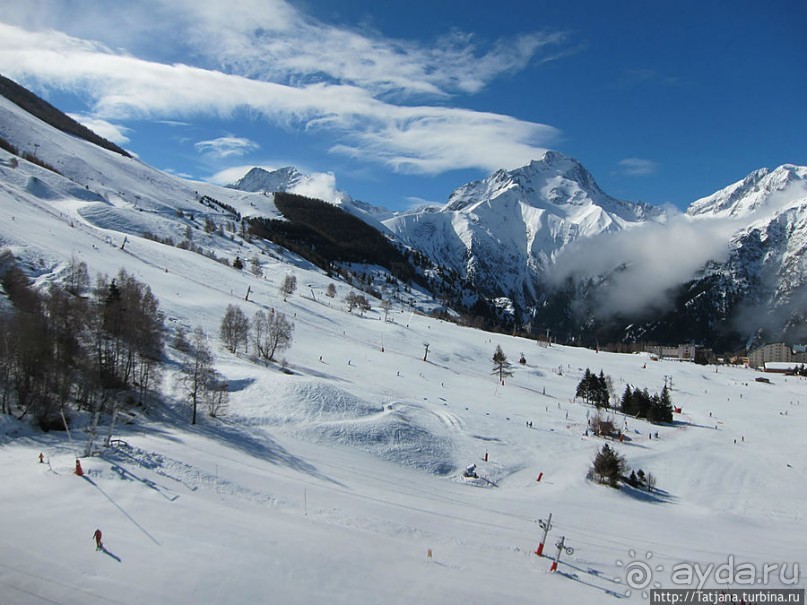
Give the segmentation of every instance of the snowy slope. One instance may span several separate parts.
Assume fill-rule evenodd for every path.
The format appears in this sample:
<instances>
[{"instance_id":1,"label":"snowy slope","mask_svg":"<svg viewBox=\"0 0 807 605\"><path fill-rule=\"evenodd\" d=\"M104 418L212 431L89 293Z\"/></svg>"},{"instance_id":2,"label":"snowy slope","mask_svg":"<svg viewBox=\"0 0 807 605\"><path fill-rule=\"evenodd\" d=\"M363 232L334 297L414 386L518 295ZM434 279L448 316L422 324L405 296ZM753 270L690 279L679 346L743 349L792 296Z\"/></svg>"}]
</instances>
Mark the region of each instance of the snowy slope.
<instances>
[{"instance_id":1,"label":"snowy slope","mask_svg":"<svg viewBox=\"0 0 807 605\"><path fill-rule=\"evenodd\" d=\"M127 207L140 212L168 215L180 209L192 212L199 210L198 197L211 195L222 202L227 203L246 216L257 214L269 216L275 211L271 199L261 195L236 191L198 182L190 182L157 170L135 159L127 158L92 145L79 145L76 138L55 130L25 112L5 98L0 97L0 136L14 143L21 150L35 155L57 169L64 178L47 171L35 175L46 183L45 187L31 192L38 197L56 197L66 195L81 199L104 202L111 206ZM9 180L12 173L6 172L3 181Z\"/></svg>"},{"instance_id":2,"label":"snowy slope","mask_svg":"<svg viewBox=\"0 0 807 605\"><path fill-rule=\"evenodd\" d=\"M0 602L13 604L190 603L609 603L631 591L634 602L644 602L642 587L626 585L626 569L631 562L652 560L653 581L670 588L672 566L684 562L721 565L731 557L760 567L767 562L806 566L804 537L807 526L807 380L775 376L770 384L755 383L756 372L741 368L709 367L555 346L543 348L532 341L483 332L428 318L396 303L389 323L377 308L362 316L348 313L341 301L349 289L338 281L336 299L324 296L331 279L283 252L195 229L189 210L226 222L226 212L198 204L195 190L245 211L272 211L266 196L188 183L55 132L0 102L0 128L18 145L35 133L40 157L64 171L64 178L0 151L0 240L42 284L58 278L71 255L87 262L91 273L115 274L122 267L152 288L171 326L202 326L210 333L218 368L230 383L230 413L220 420L205 417L194 428L173 362L167 365L163 388L165 404L140 413L131 424L119 424L114 436L123 443L81 461L86 474L82 479L71 473L84 444L87 419L79 415L69 434L42 433L8 417L0 418L0 449L5 473L0 498ZM627 419L627 441L614 444L632 466L655 473L659 490L654 494L614 490L587 482L584 475L603 440L584 434L593 409L572 396L586 367L611 375L617 394L629 384L657 391L672 378L674 402L684 408L671 427ZM281 309L297 326L284 369L225 352L215 336L226 306L232 302L251 316L258 310ZM190 225L194 240L221 257L259 255L265 277L234 270L205 256L140 237L144 228L180 235ZM562 558L558 573L548 574L550 559L533 554L541 534L536 520L553 514L546 556L562 535L575 552ZM526 360L502 386L490 373L496 344L515 362L523 352ZM298 277L299 291L285 302L277 289L289 270ZM476 462L480 480L462 479L462 468ZM99 527L107 550L96 553L91 535Z\"/></svg>"},{"instance_id":3,"label":"snowy slope","mask_svg":"<svg viewBox=\"0 0 807 605\"><path fill-rule=\"evenodd\" d=\"M543 274L562 251L579 239L630 228L648 220L664 221L664 212L651 206L620 201L606 195L583 166L574 159L554 151L548 151L541 159L511 171L500 170L489 177L460 187L452 193L447 204L441 210L428 209L390 219L384 223L406 242L430 255L439 264L449 266L468 278L487 295L512 297L522 308L536 301Z\"/></svg>"}]
</instances>

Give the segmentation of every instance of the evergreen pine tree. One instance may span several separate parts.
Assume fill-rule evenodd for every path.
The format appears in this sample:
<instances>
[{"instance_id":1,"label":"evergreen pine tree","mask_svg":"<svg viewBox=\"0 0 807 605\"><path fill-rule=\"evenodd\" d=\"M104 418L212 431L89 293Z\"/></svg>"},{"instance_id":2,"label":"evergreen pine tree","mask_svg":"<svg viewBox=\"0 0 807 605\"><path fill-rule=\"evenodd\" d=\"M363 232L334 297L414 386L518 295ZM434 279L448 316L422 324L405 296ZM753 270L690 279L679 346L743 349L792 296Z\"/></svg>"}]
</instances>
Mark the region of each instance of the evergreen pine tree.
<instances>
[{"instance_id":1,"label":"evergreen pine tree","mask_svg":"<svg viewBox=\"0 0 807 605\"><path fill-rule=\"evenodd\" d=\"M575 397L582 397L587 404L591 398L592 374L589 368L586 369L583 376L577 386Z\"/></svg>"},{"instance_id":2,"label":"evergreen pine tree","mask_svg":"<svg viewBox=\"0 0 807 605\"><path fill-rule=\"evenodd\" d=\"M592 375L591 380L591 395L592 401L597 408L604 407L608 407L609 399L609 392L606 378L603 371L601 370L599 375L597 376Z\"/></svg>"},{"instance_id":3,"label":"evergreen pine tree","mask_svg":"<svg viewBox=\"0 0 807 605\"><path fill-rule=\"evenodd\" d=\"M589 476L599 482L610 486L616 488L626 468L626 464L625 459L614 450L606 443L602 447L595 457L592 467L589 472Z\"/></svg>"},{"instance_id":4,"label":"evergreen pine tree","mask_svg":"<svg viewBox=\"0 0 807 605\"><path fill-rule=\"evenodd\" d=\"M494 364L493 373L498 375L500 383L504 381L504 378L512 375L512 371L509 369L511 366L505 354L499 345L497 345L492 360Z\"/></svg>"}]
</instances>

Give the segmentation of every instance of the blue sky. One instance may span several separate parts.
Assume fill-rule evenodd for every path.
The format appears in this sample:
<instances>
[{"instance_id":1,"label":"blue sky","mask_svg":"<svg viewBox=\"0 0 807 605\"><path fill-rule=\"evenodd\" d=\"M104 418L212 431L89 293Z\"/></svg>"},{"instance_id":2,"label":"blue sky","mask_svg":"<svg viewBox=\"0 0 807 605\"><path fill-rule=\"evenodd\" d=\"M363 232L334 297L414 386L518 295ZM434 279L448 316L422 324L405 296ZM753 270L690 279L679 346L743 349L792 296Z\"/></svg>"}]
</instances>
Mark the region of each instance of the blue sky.
<instances>
[{"instance_id":1,"label":"blue sky","mask_svg":"<svg viewBox=\"0 0 807 605\"><path fill-rule=\"evenodd\" d=\"M453 188L502 168L515 168L553 148L581 160L606 192L618 198L682 207L763 167L807 163L807 3L800 0L707 2L454 1L300 0L143 0L126 4L111 0L30 0L5 6L0 13L0 72L19 81L156 167L195 179L229 183L251 166L278 167L293 165L308 173L322 173L323 196L335 186L364 201L398 210L423 202L444 204Z\"/></svg>"}]
</instances>

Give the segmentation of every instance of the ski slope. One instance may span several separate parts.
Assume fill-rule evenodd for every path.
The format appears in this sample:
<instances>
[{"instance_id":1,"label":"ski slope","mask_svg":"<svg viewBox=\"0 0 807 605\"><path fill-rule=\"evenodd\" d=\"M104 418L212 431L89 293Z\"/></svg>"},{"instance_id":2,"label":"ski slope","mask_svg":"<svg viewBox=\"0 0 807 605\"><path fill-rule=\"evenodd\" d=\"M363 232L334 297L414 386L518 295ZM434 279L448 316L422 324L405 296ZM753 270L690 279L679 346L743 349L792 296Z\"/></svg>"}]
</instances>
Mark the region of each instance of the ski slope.
<instances>
[{"instance_id":1,"label":"ski slope","mask_svg":"<svg viewBox=\"0 0 807 605\"><path fill-rule=\"evenodd\" d=\"M202 326L211 337L217 367L231 385L229 414L190 426L190 410L176 371L179 354L171 348L162 388L165 402L115 426L116 446L80 460L85 476L74 475L76 457L83 453L88 419L78 414L69 433L43 433L9 417L0 419L0 447L5 475L0 497L0 602L16 604L426 603L609 603L619 599L643 600L642 590L626 584L626 566L633 560L652 561L652 582L672 588L671 569L682 562L722 565L729 557L758 566L774 562L807 567L807 441L807 380L776 375L765 385L754 370L689 364L557 346L457 326L414 311L430 304L418 291L396 305L386 323L376 301L365 316L348 313L342 300L351 288L339 281L335 299L325 295L332 280L302 260L271 247L197 230L204 217L227 218L194 203L201 188L34 124L21 125L52 144L41 144L40 156L64 169L64 178L0 152L0 240L41 284L60 279L70 256L86 262L91 272L113 276L122 268L153 288L170 328ZM618 395L629 384L657 392L671 378L674 404L683 408L672 426L658 426L613 414L618 425L627 422L627 440L614 445L632 467L658 476L658 491L615 490L586 481L585 474L603 440L585 433L593 408L572 396L586 368L611 375ZM294 343L279 364L256 363L248 355L227 353L217 338L219 324L228 304L238 304L248 316L274 308L295 323ZM145 231L181 238L190 225L195 240L221 257L261 258L263 277L142 237ZM271 212L271 197L208 188L204 192L241 209ZM501 384L493 374L492 355L499 344L513 365L514 375ZM551 514L553 526L542 558L533 554L542 535L537 521ZM575 552L563 555L557 573L547 572L561 535ZM298 291L284 302L278 287L289 271L298 278ZM91 180L90 167L104 160L104 184ZM105 550L96 552L91 534L103 530ZM467 465L476 463L479 480L462 478ZM771 586L790 586L776 578Z\"/></svg>"}]
</instances>

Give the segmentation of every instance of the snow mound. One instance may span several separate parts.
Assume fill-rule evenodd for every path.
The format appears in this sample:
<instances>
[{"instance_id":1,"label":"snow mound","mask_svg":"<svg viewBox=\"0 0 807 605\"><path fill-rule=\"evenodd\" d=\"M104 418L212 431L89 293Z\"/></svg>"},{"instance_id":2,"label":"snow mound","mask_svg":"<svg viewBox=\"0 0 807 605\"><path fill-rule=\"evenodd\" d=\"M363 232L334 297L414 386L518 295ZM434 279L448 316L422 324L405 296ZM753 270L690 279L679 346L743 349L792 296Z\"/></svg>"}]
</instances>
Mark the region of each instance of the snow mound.
<instances>
[{"instance_id":1,"label":"snow mound","mask_svg":"<svg viewBox=\"0 0 807 605\"><path fill-rule=\"evenodd\" d=\"M336 386L316 381L305 381L297 383L289 384L285 388L274 392L270 399L264 391L261 384L247 386L244 391L252 391L250 400L257 402L252 406L240 404L236 414L239 423L255 426L274 425L305 425L310 423L358 419L380 413L383 407L379 404L374 404Z\"/></svg>"},{"instance_id":2,"label":"snow mound","mask_svg":"<svg viewBox=\"0 0 807 605\"><path fill-rule=\"evenodd\" d=\"M437 434L404 412L396 410L389 409L369 419L325 422L306 428L299 432L300 437L330 444L337 444L359 449L384 460L442 476L452 474L456 468L452 454L454 448L450 440Z\"/></svg>"},{"instance_id":3,"label":"snow mound","mask_svg":"<svg viewBox=\"0 0 807 605\"><path fill-rule=\"evenodd\" d=\"M299 421L339 420L360 418L379 413L383 407L379 404L373 404L331 384L315 382L309 382L296 385L294 389L294 398L299 404L293 412L294 417Z\"/></svg>"},{"instance_id":4,"label":"snow mound","mask_svg":"<svg viewBox=\"0 0 807 605\"><path fill-rule=\"evenodd\" d=\"M58 199L60 196L51 186L35 176L30 176L25 186L25 190L32 195L40 199L49 200Z\"/></svg>"}]
</instances>

